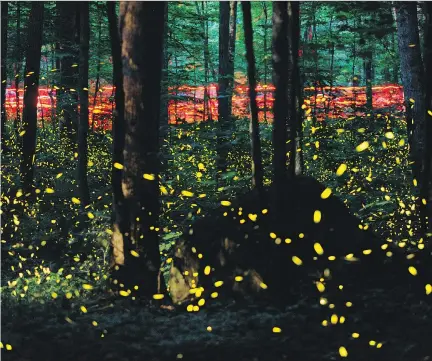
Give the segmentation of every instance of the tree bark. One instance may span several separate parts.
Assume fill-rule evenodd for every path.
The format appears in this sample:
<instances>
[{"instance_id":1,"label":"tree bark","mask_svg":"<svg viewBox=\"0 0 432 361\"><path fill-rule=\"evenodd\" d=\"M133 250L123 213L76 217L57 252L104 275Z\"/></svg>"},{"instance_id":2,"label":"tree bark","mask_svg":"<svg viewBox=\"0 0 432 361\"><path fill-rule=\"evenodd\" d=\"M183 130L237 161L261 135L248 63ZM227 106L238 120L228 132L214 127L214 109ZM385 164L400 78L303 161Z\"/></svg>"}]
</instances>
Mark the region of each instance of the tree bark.
<instances>
[{"instance_id":1,"label":"tree bark","mask_svg":"<svg viewBox=\"0 0 432 361\"><path fill-rule=\"evenodd\" d=\"M424 230L426 231L432 232L432 155L432 82L429 80L432 79L432 2L425 2L424 6L426 18L425 25L424 59L425 65L425 79L428 79L425 84L425 110L426 130L425 137L424 166L422 181L421 196L421 206L423 209ZM427 227L426 216L428 219L428 225Z\"/></svg>"},{"instance_id":2,"label":"tree bark","mask_svg":"<svg viewBox=\"0 0 432 361\"><path fill-rule=\"evenodd\" d=\"M113 85L115 88L115 110L113 113L113 162L111 178L113 193L113 215L112 213L114 233L111 240L112 252L112 265L122 264L122 257L124 264L123 244L123 240L121 235L127 232L127 217L126 213L127 209L124 206L124 198L122 190L122 171L114 167L114 164L123 164L123 153L125 138L124 109L125 108L124 101L123 76L121 50L121 41L118 29L118 22L116 12L116 3L111 1L107 1L107 13L111 43L113 63Z\"/></svg>"},{"instance_id":3,"label":"tree bark","mask_svg":"<svg viewBox=\"0 0 432 361\"><path fill-rule=\"evenodd\" d=\"M125 227L123 231L114 223L113 247L114 279L120 286L124 284L124 291L147 298L154 294L164 291L165 285L160 270L160 259L158 237L159 199L158 173L159 163L158 155L159 149L159 121L164 19L165 19L166 3L160 2L120 2L120 26L122 37L123 84L125 95L125 103L124 116L126 127L125 141L123 153L122 188L124 203L122 207Z\"/></svg>"},{"instance_id":4,"label":"tree bark","mask_svg":"<svg viewBox=\"0 0 432 361\"><path fill-rule=\"evenodd\" d=\"M16 94L15 98L16 104L16 115L14 121L14 129L18 138L19 133L19 129L21 121L20 118L20 106L19 87L21 67L21 60L22 56L21 45L21 4L18 0L17 5L17 9L16 14L17 18L16 23L16 38L15 59L16 63L15 64L15 88Z\"/></svg>"},{"instance_id":5,"label":"tree bark","mask_svg":"<svg viewBox=\"0 0 432 361\"><path fill-rule=\"evenodd\" d=\"M268 87L267 89L268 83L267 85L268 80L268 76L267 55L268 48L267 41L268 19L267 3L268 2L264 1L262 3L264 15L264 34L263 38L264 52L264 83L266 87L264 90L264 122L267 123L267 95Z\"/></svg>"},{"instance_id":6,"label":"tree bark","mask_svg":"<svg viewBox=\"0 0 432 361\"><path fill-rule=\"evenodd\" d=\"M88 83L89 61L89 40L90 36L89 13L89 2L79 2L80 8L80 48L79 71L79 76L80 86L79 90L80 100L80 115L78 133L78 161L77 176L81 205L83 209L90 203L90 197L87 177L88 149L87 139L89 126L89 116Z\"/></svg>"},{"instance_id":7,"label":"tree bark","mask_svg":"<svg viewBox=\"0 0 432 361\"><path fill-rule=\"evenodd\" d=\"M284 202L286 191L285 186L287 178L287 170L286 166L287 160L286 144L288 137L286 125L288 121L288 97L290 58L289 54L288 31L288 11L287 2L274 2L273 5L272 53L273 71L273 83L275 87L273 109L274 116L272 141L274 150L273 159L273 171L275 195L274 201L276 221L281 223L284 212L285 206Z\"/></svg>"},{"instance_id":8,"label":"tree bark","mask_svg":"<svg viewBox=\"0 0 432 361\"><path fill-rule=\"evenodd\" d=\"M6 110L6 99L7 77L7 68L6 64L7 58L7 40L8 18L8 2L4 0L1 4L1 37L2 41L1 48L1 76L2 80L1 89L1 147L3 151L7 149L6 142L7 138L6 131L6 121L7 117Z\"/></svg>"},{"instance_id":9,"label":"tree bark","mask_svg":"<svg viewBox=\"0 0 432 361\"><path fill-rule=\"evenodd\" d=\"M263 172L261 146L260 138L258 114L258 108L256 100L256 75L255 58L253 46L253 34L251 14L251 3L245 0L242 4L246 54L248 78L249 82L249 92L251 116L250 128L252 163L252 186L258 190L260 196L262 195L263 187Z\"/></svg>"},{"instance_id":10,"label":"tree bark","mask_svg":"<svg viewBox=\"0 0 432 361\"><path fill-rule=\"evenodd\" d=\"M96 106L97 100L97 96L99 91L100 85L101 55L101 50L102 44L101 46L102 24L102 16L99 10L99 5L97 2L98 9L99 21L98 38L97 59L96 80L95 87L95 91L93 101L92 125L92 132L94 132L95 116L95 115L94 111Z\"/></svg>"},{"instance_id":11,"label":"tree bark","mask_svg":"<svg viewBox=\"0 0 432 361\"><path fill-rule=\"evenodd\" d=\"M403 85L406 110L407 128L410 147L410 157L413 162L413 176L420 184L423 165L423 160L425 145L424 135L425 133L425 112L424 87L424 71L421 57L418 28L417 13L417 4L413 2L396 3L397 11L397 25L399 52L401 68L402 83Z\"/></svg>"},{"instance_id":12,"label":"tree bark","mask_svg":"<svg viewBox=\"0 0 432 361\"><path fill-rule=\"evenodd\" d=\"M228 72L229 68L229 26L230 4L229 2L219 2L219 69L218 92L218 124L217 147L217 161L218 179L220 179L221 174L225 172L227 167L226 161L228 150L228 127L230 119L229 110L228 90L229 86Z\"/></svg>"},{"instance_id":13,"label":"tree bark","mask_svg":"<svg viewBox=\"0 0 432 361\"><path fill-rule=\"evenodd\" d=\"M166 136L168 132L169 126L169 119L168 115L169 105L169 94L168 71L169 65L168 42L168 29L169 31L168 22L168 11L165 12L164 29L163 38L164 40L162 73L161 92L161 110L160 137L162 142Z\"/></svg>"},{"instance_id":14,"label":"tree bark","mask_svg":"<svg viewBox=\"0 0 432 361\"><path fill-rule=\"evenodd\" d=\"M60 81L62 88L57 93L57 114L63 117L62 123L66 126L67 136L72 142L76 141L78 118L76 97L77 79L75 68L78 61L77 41L76 36L79 23L76 22L77 18L77 3L69 1L56 2L57 12L57 34L59 41L60 69Z\"/></svg>"},{"instance_id":15,"label":"tree bark","mask_svg":"<svg viewBox=\"0 0 432 361\"><path fill-rule=\"evenodd\" d=\"M228 78L228 87L227 91L228 101L228 113L230 119L232 116L232 100L234 88L234 76L235 54L236 31L237 11L237 1L230 1L230 9L229 32L228 60L227 74Z\"/></svg>"},{"instance_id":16,"label":"tree bark","mask_svg":"<svg viewBox=\"0 0 432 361\"><path fill-rule=\"evenodd\" d=\"M366 107L369 112L373 109L373 104L372 83L372 50L368 49L365 53L364 64L365 71L366 91ZM370 46L370 44L367 45Z\"/></svg>"},{"instance_id":17,"label":"tree bark","mask_svg":"<svg viewBox=\"0 0 432 361\"><path fill-rule=\"evenodd\" d=\"M44 2L32 2L28 26L28 42L26 54L26 58L24 87L25 91L24 95L23 126L24 135L22 141L22 148L23 156L21 164L21 181L24 194L31 193L34 173L34 162L36 146L37 128L37 110L38 94L40 71L40 65L42 42Z\"/></svg>"}]
</instances>

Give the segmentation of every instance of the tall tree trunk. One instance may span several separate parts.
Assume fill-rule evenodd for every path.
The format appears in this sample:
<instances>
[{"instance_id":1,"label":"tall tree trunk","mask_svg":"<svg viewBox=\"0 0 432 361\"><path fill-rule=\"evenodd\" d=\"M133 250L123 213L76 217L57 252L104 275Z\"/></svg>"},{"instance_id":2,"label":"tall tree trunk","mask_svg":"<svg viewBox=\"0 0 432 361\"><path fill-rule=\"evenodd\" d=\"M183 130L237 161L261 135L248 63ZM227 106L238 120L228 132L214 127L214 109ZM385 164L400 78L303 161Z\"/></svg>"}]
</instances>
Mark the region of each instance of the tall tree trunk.
<instances>
[{"instance_id":1,"label":"tall tree trunk","mask_svg":"<svg viewBox=\"0 0 432 361\"><path fill-rule=\"evenodd\" d=\"M16 22L16 36L15 59L15 88L16 94L15 92L16 110L16 115L14 121L14 128L18 138L20 124L21 122L20 117L20 106L19 87L21 67L21 24L21 2L17 1Z\"/></svg>"},{"instance_id":2,"label":"tall tree trunk","mask_svg":"<svg viewBox=\"0 0 432 361\"><path fill-rule=\"evenodd\" d=\"M265 86L264 93L264 122L267 123L267 106L268 76L268 69L267 60L268 52L267 54L268 48L267 42L268 22L268 16L267 3L268 2L264 1L262 3L264 15L264 34L263 38L264 52L264 82Z\"/></svg>"},{"instance_id":3,"label":"tall tree trunk","mask_svg":"<svg viewBox=\"0 0 432 361\"><path fill-rule=\"evenodd\" d=\"M26 51L26 60L25 71L24 90L23 129L24 133L22 141L22 148L23 156L21 164L21 181L24 194L31 193L34 173L34 162L36 146L37 128L37 110L38 94L40 71L40 65L42 41L44 2L32 2L28 26L28 43Z\"/></svg>"},{"instance_id":4,"label":"tall tree trunk","mask_svg":"<svg viewBox=\"0 0 432 361\"><path fill-rule=\"evenodd\" d=\"M113 85L115 89L115 110L113 113L113 158L112 175L111 179L113 191L113 220L114 232L111 242L113 255L112 260L112 265L124 264L124 248L122 234L126 233L128 225L127 218L126 209L124 203L124 196L122 190L122 170L117 169L113 164L123 164L123 153L125 138L124 112L125 104L123 84L123 78L121 48L121 41L118 29L118 22L116 12L116 2L107 1L107 12L111 42L113 65Z\"/></svg>"},{"instance_id":5,"label":"tall tree trunk","mask_svg":"<svg viewBox=\"0 0 432 361\"><path fill-rule=\"evenodd\" d=\"M410 157L413 162L413 177L421 184L421 176L423 165L423 158L425 146L425 110L424 87L424 71L421 57L418 28L417 15L417 4L414 2L401 2L396 4L397 10L397 28L402 80L405 101L408 137L410 148Z\"/></svg>"},{"instance_id":6,"label":"tall tree trunk","mask_svg":"<svg viewBox=\"0 0 432 361\"><path fill-rule=\"evenodd\" d=\"M235 54L236 31L237 13L237 1L230 1L230 9L229 32L228 59L227 75L228 77L228 87L227 91L228 101L228 114L231 119L232 115L232 99L234 88L234 76Z\"/></svg>"},{"instance_id":7,"label":"tall tree trunk","mask_svg":"<svg viewBox=\"0 0 432 361\"><path fill-rule=\"evenodd\" d=\"M228 150L228 126L230 121L228 96L229 78L228 70L229 68L229 26L230 4L229 2L219 2L219 70L218 93L218 122L217 149L217 160L218 180L220 175L226 171L227 166L226 162Z\"/></svg>"},{"instance_id":8,"label":"tall tree trunk","mask_svg":"<svg viewBox=\"0 0 432 361\"><path fill-rule=\"evenodd\" d=\"M372 83L372 51L373 50L369 49L365 52L364 65L365 70L366 92L366 107L369 112L373 109L373 104ZM369 43L368 46L372 46Z\"/></svg>"},{"instance_id":9,"label":"tall tree trunk","mask_svg":"<svg viewBox=\"0 0 432 361\"><path fill-rule=\"evenodd\" d=\"M77 113L76 94L75 92L77 87L76 64L78 62L77 41L76 37L78 24L77 22L77 3L70 1L62 1L56 3L57 11L57 34L59 41L60 71L60 82L62 87L57 93L57 114L63 117L62 123L66 126L67 136L72 142L76 141L77 126L78 120Z\"/></svg>"},{"instance_id":10,"label":"tall tree trunk","mask_svg":"<svg viewBox=\"0 0 432 361\"><path fill-rule=\"evenodd\" d=\"M102 28L102 17L101 13L99 9L99 5L97 2L98 10L99 21L98 38L97 59L96 77L95 90L93 101L92 125L92 132L94 132L95 117L95 113L94 111L96 106L97 100L97 96L99 92L100 85L101 55L101 50L102 46L101 42Z\"/></svg>"},{"instance_id":11,"label":"tall tree trunk","mask_svg":"<svg viewBox=\"0 0 432 361\"><path fill-rule=\"evenodd\" d=\"M246 57L248 66L247 67L249 86L250 108L251 112L250 131L251 143L252 165L252 184L258 191L260 195L262 195L263 185L263 172L261 146L259 130L258 109L256 98L256 76L255 59L253 45L253 34L251 14L251 3L247 1L242 2L243 18L243 22L245 39Z\"/></svg>"},{"instance_id":12,"label":"tall tree trunk","mask_svg":"<svg viewBox=\"0 0 432 361\"><path fill-rule=\"evenodd\" d=\"M275 196L274 201L276 222L281 223L284 214L285 202L287 173L286 162L287 164L286 145L288 138L287 130L288 114L288 96L290 60L288 37L288 9L287 2L274 2L273 5L272 53L273 69L273 83L275 87L273 109L274 116L273 127L273 149L274 147L273 162L274 192Z\"/></svg>"},{"instance_id":13,"label":"tall tree trunk","mask_svg":"<svg viewBox=\"0 0 432 361\"><path fill-rule=\"evenodd\" d=\"M87 176L88 148L87 140L89 125L89 116L88 83L89 61L89 40L90 36L89 13L89 2L80 2L80 48L79 71L79 75L80 115L78 133L78 161L77 176L81 205L84 209L90 202L90 197Z\"/></svg>"},{"instance_id":14,"label":"tall tree trunk","mask_svg":"<svg viewBox=\"0 0 432 361\"><path fill-rule=\"evenodd\" d=\"M1 48L1 82L2 80L1 89L1 147L3 151L7 149L6 142L5 144L7 138L6 133L6 121L7 117L6 110L6 99L7 77L7 68L6 64L7 54L7 40L8 18L8 2L4 0L1 4L1 37L2 41Z\"/></svg>"},{"instance_id":15,"label":"tall tree trunk","mask_svg":"<svg viewBox=\"0 0 432 361\"><path fill-rule=\"evenodd\" d=\"M158 237L159 200L158 169L160 96L163 44L163 34L166 4L162 2L120 2L120 26L122 37L123 82L125 95L125 108L124 115L126 127L122 181L122 190L124 199L123 210L125 229L120 229L115 223L113 239L115 271L113 277L123 286L125 291L145 297L164 291L165 285L160 270L160 259Z\"/></svg>"},{"instance_id":16,"label":"tall tree trunk","mask_svg":"<svg viewBox=\"0 0 432 361\"><path fill-rule=\"evenodd\" d=\"M168 42L168 29L169 31L168 22L168 10L165 13L164 27L164 31L163 36L164 40L162 73L161 90L161 112L160 135L162 142L167 134L169 127L168 106L169 108L168 71L169 65Z\"/></svg>"},{"instance_id":17,"label":"tall tree trunk","mask_svg":"<svg viewBox=\"0 0 432 361\"><path fill-rule=\"evenodd\" d=\"M291 156L289 173L291 176L304 174L304 165L302 145L303 141L303 128L301 106L303 102L302 97L302 88L299 63L300 35L300 2L291 2L291 12L289 9L289 34L289 38L292 44L292 60L293 64L292 68L293 86L292 92L294 100L292 104L290 127L292 128L291 133L292 151Z\"/></svg>"},{"instance_id":18,"label":"tall tree trunk","mask_svg":"<svg viewBox=\"0 0 432 361\"><path fill-rule=\"evenodd\" d=\"M424 229L427 231L432 232L432 155L432 82L429 80L432 79L432 2L425 2L424 7L426 16L425 27L424 57L425 69L425 79L428 79L425 84L425 108L426 112L425 116L426 124L425 142L424 161L424 167L422 180L421 197L420 196L423 209ZM427 230L426 217L428 218L428 228Z\"/></svg>"},{"instance_id":19,"label":"tall tree trunk","mask_svg":"<svg viewBox=\"0 0 432 361\"><path fill-rule=\"evenodd\" d=\"M203 121L205 120L212 121L212 117L210 103L208 87L209 77L209 52L208 25L208 21L206 15L205 7L205 3L203 0L201 3L201 10L197 1L196 6L197 14L201 17L202 21L203 42L203 46L204 64L204 93L203 97L204 97Z\"/></svg>"}]
</instances>

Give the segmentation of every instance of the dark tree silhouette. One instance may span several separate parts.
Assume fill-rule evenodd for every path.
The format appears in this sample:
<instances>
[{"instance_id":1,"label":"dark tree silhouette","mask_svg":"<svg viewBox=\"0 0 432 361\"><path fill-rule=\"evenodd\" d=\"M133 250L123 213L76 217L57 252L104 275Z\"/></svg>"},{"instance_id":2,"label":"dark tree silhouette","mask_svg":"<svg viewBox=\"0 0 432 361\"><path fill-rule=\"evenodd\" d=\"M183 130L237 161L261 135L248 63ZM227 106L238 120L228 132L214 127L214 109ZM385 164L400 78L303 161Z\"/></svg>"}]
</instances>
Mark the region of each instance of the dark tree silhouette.
<instances>
[{"instance_id":1,"label":"dark tree silhouette","mask_svg":"<svg viewBox=\"0 0 432 361\"><path fill-rule=\"evenodd\" d=\"M228 146L228 128L230 120L228 95L229 81L228 76L229 64L229 26L230 6L230 2L219 2L219 69L218 92L218 121L217 158L217 164L218 176L225 172L227 166L226 162Z\"/></svg>"},{"instance_id":2,"label":"dark tree silhouette","mask_svg":"<svg viewBox=\"0 0 432 361\"><path fill-rule=\"evenodd\" d=\"M107 1L107 13L108 17L112 51L113 65L113 84L115 88L115 98L116 108L113 115L113 164L123 164L123 152L125 137L124 110L124 100L123 79L121 49L121 43L119 35L116 11L116 2ZM117 251L116 244L118 238L117 235L125 233L127 225L126 220L126 215L122 209L124 202L124 198L122 190L122 171L113 166L111 179L113 190L113 214L114 234L112 238L113 256L113 264L121 264L121 259L125 257L122 253ZM120 244L117 247L122 250L124 245Z\"/></svg>"},{"instance_id":3,"label":"dark tree silhouette","mask_svg":"<svg viewBox=\"0 0 432 361\"><path fill-rule=\"evenodd\" d=\"M90 197L87 176L88 148L87 140L89 125L88 119L89 119L88 81L89 65L89 40L90 36L89 13L89 2L80 2L80 47L79 70L79 86L80 108L80 115L78 131L78 163L77 174L79 191L81 202L81 206L84 207L90 203Z\"/></svg>"},{"instance_id":4,"label":"dark tree silhouette","mask_svg":"<svg viewBox=\"0 0 432 361\"><path fill-rule=\"evenodd\" d=\"M120 2L120 26L122 37L123 84L125 95L124 121L126 125L122 179L122 190L124 199L123 210L125 228L121 229L115 224L112 245L114 266L113 279L130 291L145 297L164 291L164 284L160 269L160 260L158 236L159 199L158 170L160 162L158 158L159 146L159 121L164 19L165 19L166 3L160 2Z\"/></svg>"},{"instance_id":5,"label":"dark tree silhouette","mask_svg":"<svg viewBox=\"0 0 432 361\"><path fill-rule=\"evenodd\" d=\"M43 17L44 9L44 2L32 2L28 25L28 43L26 51L26 58L24 87L25 91L23 101L24 105L23 114L23 131L22 148L23 156L21 164L21 181L24 194L31 193L34 173L34 162L36 146L37 128L37 101L39 85L41 52L42 44Z\"/></svg>"},{"instance_id":6,"label":"dark tree silhouette","mask_svg":"<svg viewBox=\"0 0 432 361\"><path fill-rule=\"evenodd\" d=\"M298 16L298 5L293 2L275 2L273 5L273 32L272 36L273 48L273 82L275 86L274 102L273 107L274 114L273 133L273 144L274 150L273 161L274 183L274 195L275 215L277 223L282 223L286 208L285 202L287 172L287 153L291 153L294 158L295 146L294 142L295 136L295 128L297 123L296 116L297 112L295 107L296 99L295 72L296 74L296 56L299 54L294 54L294 38L295 34L293 24ZM294 162L290 161L290 175L294 175Z\"/></svg>"},{"instance_id":7,"label":"dark tree silhouette","mask_svg":"<svg viewBox=\"0 0 432 361\"><path fill-rule=\"evenodd\" d=\"M258 109L256 98L256 74L255 59L253 45L253 33L251 13L251 5L249 1L242 2L243 18L243 22L245 37L246 56L248 67L249 92L251 116L250 126L252 165L252 184L258 191L261 195L263 190L263 172L261 146L259 130Z\"/></svg>"},{"instance_id":8,"label":"dark tree silhouette","mask_svg":"<svg viewBox=\"0 0 432 361\"><path fill-rule=\"evenodd\" d=\"M7 39L8 17L8 2L4 0L1 4L1 22L2 20L1 29L1 42L2 40L1 49L1 82L2 80L1 89L1 142L2 150L6 150L6 142L5 144L6 136L6 119L7 117L5 105L6 99L7 75L6 59L7 57Z\"/></svg>"},{"instance_id":9,"label":"dark tree silhouette","mask_svg":"<svg viewBox=\"0 0 432 361\"><path fill-rule=\"evenodd\" d=\"M79 25L77 12L78 6L76 2L68 1L56 2L57 14L57 22L56 26L59 45L58 53L60 66L60 78L61 88L57 92L57 114L62 117L61 127L66 126L67 137L75 143L78 126L77 97L76 88L77 88L78 78L76 72L79 55L77 43L77 36Z\"/></svg>"},{"instance_id":10,"label":"dark tree silhouette","mask_svg":"<svg viewBox=\"0 0 432 361\"><path fill-rule=\"evenodd\" d=\"M413 163L413 176L421 184L421 176L423 165L424 144L425 120L424 85L424 71L421 57L417 16L417 4L414 2L402 2L396 3L397 15L397 28L402 81L404 92L406 111L408 138L410 146L410 156Z\"/></svg>"},{"instance_id":11,"label":"dark tree silhouette","mask_svg":"<svg viewBox=\"0 0 432 361\"><path fill-rule=\"evenodd\" d=\"M429 227L429 231L432 231L432 161L432 81L426 81L425 88L425 116L426 124L424 160L424 165L421 194L422 203L422 207L424 207L424 213L423 217L424 221L424 227L427 232L426 217L428 217ZM426 17L425 28L424 56L425 70L425 79L432 79L432 2L425 2L424 4Z\"/></svg>"},{"instance_id":12,"label":"dark tree silhouette","mask_svg":"<svg viewBox=\"0 0 432 361\"><path fill-rule=\"evenodd\" d=\"M230 9L229 32L228 59L227 75L228 77L228 87L227 91L228 101L228 114L230 118L232 114L232 100L234 85L234 74L235 52L236 34L237 12L237 1L230 1Z\"/></svg>"}]
</instances>

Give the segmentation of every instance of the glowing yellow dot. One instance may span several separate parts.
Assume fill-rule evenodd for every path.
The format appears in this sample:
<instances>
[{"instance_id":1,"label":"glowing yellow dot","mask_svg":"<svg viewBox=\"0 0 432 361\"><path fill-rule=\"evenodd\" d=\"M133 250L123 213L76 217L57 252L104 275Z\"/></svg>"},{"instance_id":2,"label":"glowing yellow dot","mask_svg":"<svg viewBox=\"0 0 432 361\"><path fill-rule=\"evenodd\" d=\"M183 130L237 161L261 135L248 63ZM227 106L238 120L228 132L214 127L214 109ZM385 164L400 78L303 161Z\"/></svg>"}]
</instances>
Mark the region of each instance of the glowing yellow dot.
<instances>
[{"instance_id":1,"label":"glowing yellow dot","mask_svg":"<svg viewBox=\"0 0 432 361\"><path fill-rule=\"evenodd\" d=\"M359 152L361 152L365 150L369 147L369 142L365 141L366 142L363 142L356 147L356 151Z\"/></svg>"},{"instance_id":2,"label":"glowing yellow dot","mask_svg":"<svg viewBox=\"0 0 432 361\"><path fill-rule=\"evenodd\" d=\"M319 255L322 255L324 252L323 248L320 243L316 243L314 244L314 248L315 252Z\"/></svg>"},{"instance_id":3,"label":"glowing yellow dot","mask_svg":"<svg viewBox=\"0 0 432 361\"><path fill-rule=\"evenodd\" d=\"M332 190L330 188L326 188L321 194L321 198L324 199L325 199L329 198L332 193Z\"/></svg>"},{"instance_id":4,"label":"glowing yellow dot","mask_svg":"<svg viewBox=\"0 0 432 361\"><path fill-rule=\"evenodd\" d=\"M315 210L313 217L314 223L320 223L321 219L321 211L317 210Z\"/></svg>"},{"instance_id":5,"label":"glowing yellow dot","mask_svg":"<svg viewBox=\"0 0 432 361\"><path fill-rule=\"evenodd\" d=\"M416 268L412 266L411 265L408 269L409 273L414 276L416 276L418 273Z\"/></svg>"},{"instance_id":6,"label":"glowing yellow dot","mask_svg":"<svg viewBox=\"0 0 432 361\"><path fill-rule=\"evenodd\" d=\"M302 261L299 257L295 256L293 256L292 259L293 263L297 265L298 266L302 265L303 262Z\"/></svg>"},{"instance_id":7,"label":"glowing yellow dot","mask_svg":"<svg viewBox=\"0 0 432 361\"><path fill-rule=\"evenodd\" d=\"M341 357L345 357L344 358L348 356L348 352L347 350L344 346L340 346L342 347L339 347L339 353Z\"/></svg>"},{"instance_id":8,"label":"glowing yellow dot","mask_svg":"<svg viewBox=\"0 0 432 361\"><path fill-rule=\"evenodd\" d=\"M281 328L277 327L273 327L272 332L275 333L281 333L282 332Z\"/></svg>"},{"instance_id":9,"label":"glowing yellow dot","mask_svg":"<svg viewBox=\"0 0 432 361\"><path fill-rule=\"evenodd\" d=\"M341 164L338 168L336 172L336 175L339 176L343 175L347 168L347 165L345 164Z\"/></svg>"}]
</instances>

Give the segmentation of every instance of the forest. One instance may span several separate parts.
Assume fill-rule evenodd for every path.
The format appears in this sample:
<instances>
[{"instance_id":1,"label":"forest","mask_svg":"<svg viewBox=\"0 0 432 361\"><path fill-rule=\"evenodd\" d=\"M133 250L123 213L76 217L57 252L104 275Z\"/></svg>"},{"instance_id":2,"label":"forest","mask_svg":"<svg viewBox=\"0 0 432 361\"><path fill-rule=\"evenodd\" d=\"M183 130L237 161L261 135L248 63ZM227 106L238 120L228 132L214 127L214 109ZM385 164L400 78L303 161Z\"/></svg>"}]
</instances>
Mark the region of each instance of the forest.
<instances>
[{"instance_id":1,"label":"forest","mask_svg":"<svg viewBox=\"0 0 432 361\"><path fill-rule=\"evenodd\" d=\"M353 360L431 361L432 355L432 5L430 1L385 2L251 1L106 1L1 1L1 325L0 350L3 361L189 360L196 361Z\"/></svg>"}]
</instances>

